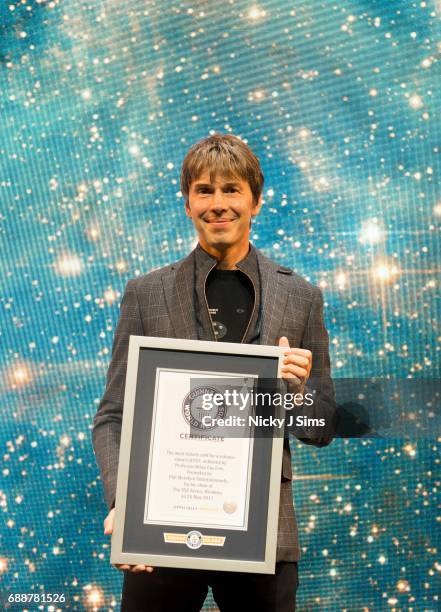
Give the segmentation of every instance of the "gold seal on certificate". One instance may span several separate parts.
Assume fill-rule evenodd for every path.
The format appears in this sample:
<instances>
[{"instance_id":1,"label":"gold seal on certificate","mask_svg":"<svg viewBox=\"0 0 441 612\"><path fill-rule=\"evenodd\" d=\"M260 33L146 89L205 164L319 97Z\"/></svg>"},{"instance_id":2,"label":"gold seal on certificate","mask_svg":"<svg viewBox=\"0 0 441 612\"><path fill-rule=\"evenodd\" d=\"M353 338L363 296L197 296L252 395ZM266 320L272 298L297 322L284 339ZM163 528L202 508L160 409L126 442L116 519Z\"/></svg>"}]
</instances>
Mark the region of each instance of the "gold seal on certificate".
<instances>
[{"instance_id":1,"label":"gold seal on certificate","mask_svg":"<svg viewBox=\"0 0 441 612\"><path fill-rule=\"evenodd\" d=\"M245 422L253 407L250 401L241 400L233 411L229 399L248 397L245 391L258 386L260 380L277 379L283 349L276 347L131 336L130 341L119 461L114 532L112 538L111 563L122 563L268 573L274 573L283 439L279 436L260 438L254 436Z\"/></svg>"},{"instance_id":2,"label":"gold seal on certificate","mask_svg":"<svg viewBox=\"0 0 441 612\"><path fill-rule=\"evenodd\" d=\"M225 513L231 514L237 511L237 505L235 502L229 501L225 501L223 504L223 509Z\"/></svg>"}]
</instances>

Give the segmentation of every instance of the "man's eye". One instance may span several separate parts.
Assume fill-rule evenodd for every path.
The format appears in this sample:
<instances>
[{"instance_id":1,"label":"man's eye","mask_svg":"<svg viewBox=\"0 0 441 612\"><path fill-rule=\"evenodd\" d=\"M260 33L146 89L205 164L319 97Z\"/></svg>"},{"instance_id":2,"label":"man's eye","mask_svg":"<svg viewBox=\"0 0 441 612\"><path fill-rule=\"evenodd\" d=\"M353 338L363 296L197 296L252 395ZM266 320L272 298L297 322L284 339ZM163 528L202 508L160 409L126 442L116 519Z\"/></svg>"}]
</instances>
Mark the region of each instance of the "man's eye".
<instances>
[{"instance_id":1,"label":"man's eye","mask_svg":"<svg viewBox=\"0 0 441 612\"><path fill-rule=\"evenodd\" d=\"M237 188L233 187L230 187L225 191L230 192L237 192Z\"/></svg>"}]
</instances>

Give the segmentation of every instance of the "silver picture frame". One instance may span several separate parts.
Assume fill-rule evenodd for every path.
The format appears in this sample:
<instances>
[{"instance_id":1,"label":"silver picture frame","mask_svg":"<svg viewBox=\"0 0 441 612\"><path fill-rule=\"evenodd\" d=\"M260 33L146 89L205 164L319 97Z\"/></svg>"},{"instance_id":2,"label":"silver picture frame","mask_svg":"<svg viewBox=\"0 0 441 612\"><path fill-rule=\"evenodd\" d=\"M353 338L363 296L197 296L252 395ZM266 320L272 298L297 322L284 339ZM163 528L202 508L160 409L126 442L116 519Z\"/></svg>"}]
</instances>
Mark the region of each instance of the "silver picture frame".
<instances>
[{"instance_id":1,"label":"silver picture frame","mask_svg":"<svg viewBox=\"0 0 441 612\"><path fill-rule=\"evenodd\" d=\"M186 528L186 520L168 520L161 524L157 517L161 515L160 508L151 514L155 520L145 521L147 515L148 493L153 471L151 442L162 430L161 436L167 436L167 429L156 429L154 424L159 372L186 371L197 377L207 372L234 375L239 371L255 377L279 378L285 349L281 347L140 336L131 335L129 345L116 494L114 527L111 542L111 564L140 564L163 567L262 573L274 573L275 569L283 445L283 435L275 435L260 439L252 445L252 467L248 471L249 490L246 511L251 520L228 527L212 525L207 527L196 522ZM167 448L167 439L159 445L155 443L158 448ZM198 445L192 438L188 444ZM198 444L211 444L205 441Z\"/></svg>"}]
</instances>

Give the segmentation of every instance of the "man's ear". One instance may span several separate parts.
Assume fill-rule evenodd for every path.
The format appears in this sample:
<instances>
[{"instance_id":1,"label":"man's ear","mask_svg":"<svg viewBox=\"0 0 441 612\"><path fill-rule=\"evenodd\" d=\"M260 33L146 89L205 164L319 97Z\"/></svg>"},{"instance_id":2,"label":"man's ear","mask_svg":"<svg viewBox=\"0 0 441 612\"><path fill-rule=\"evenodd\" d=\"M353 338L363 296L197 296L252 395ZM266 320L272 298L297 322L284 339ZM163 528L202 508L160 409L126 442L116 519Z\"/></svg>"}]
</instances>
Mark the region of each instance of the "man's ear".
<instances>
[{"instance_id":1,"label":"man's ear","mask_svg":"<svg viewBox=\"0 0 441 612\"><path fill-rule=\"evenodd\" d=\"M190 218L192 218L192 215L191 210L189 204L189 200L187 199L185 200L185 204L184 206L186 215Z\"/></svg>"},{"instance_id":2,"label":"man's ear","mask_svg":"<svg viewBox=\"0 0 441 612\"><path fill-rule=\"evenodd\" d=\"M255 215L259 214L263 201L262 195L260 195L258 200L254 205L252 211L252 216L257 216Z\"/></svg>"}]
</instances>

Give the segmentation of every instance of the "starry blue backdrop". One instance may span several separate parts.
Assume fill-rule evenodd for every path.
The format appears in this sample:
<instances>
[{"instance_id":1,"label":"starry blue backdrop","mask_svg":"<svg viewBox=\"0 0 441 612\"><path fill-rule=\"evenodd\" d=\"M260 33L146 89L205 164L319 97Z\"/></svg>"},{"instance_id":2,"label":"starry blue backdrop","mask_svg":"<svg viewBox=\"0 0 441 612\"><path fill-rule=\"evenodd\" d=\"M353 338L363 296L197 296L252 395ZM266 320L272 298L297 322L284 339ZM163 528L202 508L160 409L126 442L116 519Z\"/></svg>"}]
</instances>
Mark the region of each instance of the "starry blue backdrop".
<instances>
[{"instance_id":1,"label":"starry blue backdrop","mask_svg":"<svg viewBox=\"0 0 441 612\"><path fill-rule=\"evenodd\" d=\"M0 128L1 410L0 447L2 452L0 569L4 597L11 592L66 593L64 609L118 609L122 576L109 565L109 543L101 525L106 512L91 443L91 422L103 390L121 295L126 281L186 255L195 244L194 228L184 214L179 185L180 163L190 144L214 131L233 132L246 140L260 158L265 175L264 208L253 226L252 240L259 249L322 287L334 377L439 377L439 222L441 218L440 171L441 5L439 1L258 1L229 0L225 2L12 0L0 4ZM300 610L439 610L440 543L436 538L439 466L437 431L432 439L338 440L323 450L293 442L294 495L303 553L298 601Z\"/></svg>"}]
</instances>

